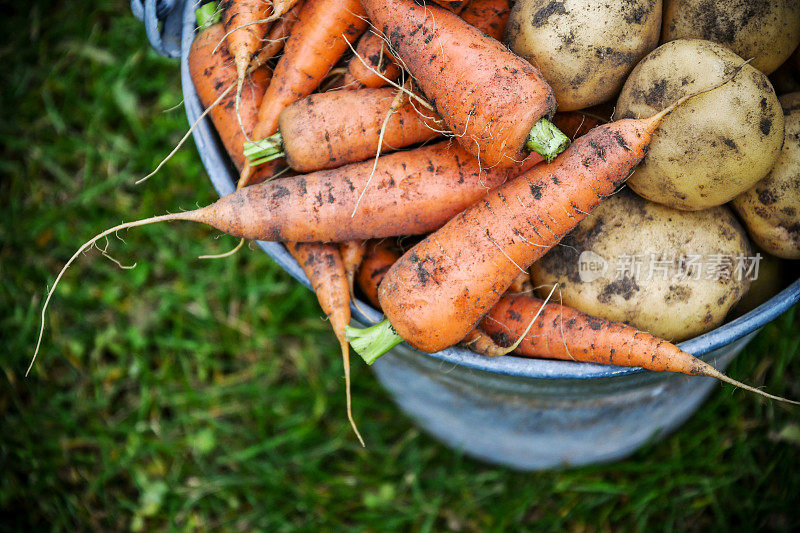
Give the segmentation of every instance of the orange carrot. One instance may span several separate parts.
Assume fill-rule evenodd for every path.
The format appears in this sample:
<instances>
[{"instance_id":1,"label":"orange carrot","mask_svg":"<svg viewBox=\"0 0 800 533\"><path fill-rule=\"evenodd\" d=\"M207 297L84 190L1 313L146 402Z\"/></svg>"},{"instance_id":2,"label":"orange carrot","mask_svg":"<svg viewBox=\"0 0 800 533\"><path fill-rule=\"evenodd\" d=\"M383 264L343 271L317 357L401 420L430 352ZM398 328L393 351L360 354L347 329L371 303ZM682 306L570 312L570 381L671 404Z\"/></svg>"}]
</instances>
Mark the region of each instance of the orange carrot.
<instances>
[{"instance_id":1,"label":"orange carrot","mask_svg":"<svg viewBox=\"0 0 800 533\"><path fill-rule=\"evenodd\" d=\"M475 28L454 14L432 5L421 5L413 0L362 0L364 7L370 19L388 41L399 61L411 74L462 146L489 166L510 165L525 158L529 150L537 151L549 161L566 147L568 140L547 119L555 112L556 102L552 89L537 70L530 63L514 54L501 43Z\"/></svg>"},{"instance_id":2,"label":"orange carrot","mask_svg":"<svg viewBox=\"0 0 800 533\"><path fill-rule=\"evenodd\" d=\"M331 68L349 47L349 43L358 38L368 26L360 0L306 0L284 48L284 53L277 65L259 111L259 122L252 133L256 140L267 137L277 132L279 115L286 106L310 94L315 90ZM239 187L247 185L253 172L253 166L247 165L241 175Z\"/></svg>"},{"instance_id":3,"label":"orange carrot","mask_svg":"<svg viewBox=\"0 0 800 533\"><path fill-rule=\"evenodd\" d=\"M273 9L273 17L280 17L286 13L290 12L298 3L298 0L271 0L272 5Z\"/></svg>"},{"instance_id":4,"label":"orange carrot","mask_svg":"<svg viewBox=\"0 0 800 533\"><path fill-rule=\"evenodd\" d=\"M374 157L382 135L381 152L392 151L439 137L439 117L416 102L409 101L394 111L390 110L397 92L393 88L351 90L312 94L286 107L280 115L278 132L262 141L247 143L244 152L256 164L284 157L291 168L301 173L333 168Z\"/></svg>"},{"instance_id":5,"label":"orange carrot","mask_svg":"<svg viewBox=\"0 0 800 533\"><path fill-rule=\"evenodd\" d=\"M342 258L336 245L315 243L287 243L287 248L300 265L308 278L317 297L321 307L330 322L332 328L340 343L345 377L347 413L348 419L356 435L364 447L364 442L352 417L349 348L344 332L351 319L350 310L350 293L343 263Z\"/></svg>"},{"instance_id":6,"label":"orange carrot","mask_svg":"<svg viewBox=\"0 0 800 533\"><path fill-rule=\"evenodd\" d=\"M247 69L252 59L261 47L261 41L267 30L266 19L272 11L270 2L263 0L224 0L219 4L222 11L228 49L233 57L237 75L237 94L240 94Z\"/></svg>"},{"instance_id":7,"label":"orange carrot","mask_svg":"<svg viewBox=\"0 0 800 533\"><path fill-rule=\"evenodd\" d=\"M270 29L265 38L264 44L258 52L254 61L258 61L262 64L274 57L283 49L285 42L298 18L299 13L304 3L304 0L295 3L284 12L277 9L286 9L286 6L278 6L277 1L274 7L275 11L274 16L279 13L283 13Z\"/></svg>"},{"instance_id":8,"label":"orange carrot","mask_svg":"<svg viewBox=\"0 0 800 533\"><path fill-rule=\"evenodd\" d=\"M651 118L622 120L597 127L578 139L550 165L539 165L494 190L408 251L388 272L379 289L379 300L387 319L372 328L347 330L352 346L369 362L403 340L422 351L434 352L455 344L466 336L503 295L516 277L558 242L607 196L623 183L644 156L653 133L664 116L696 93L680 99L671 106ZM722 84L718 84L700 92L705 93Z\"/></svg>"},{"instance_id":9,"label":"orange carrot","mask_svg":"<svg viewBox=\"0 0 800 533\"><path fill-rule=\"evenodd\" d=\"M387 80L394 82L399 78L401 71L389 49L388 45L381 36L368 30L359 41L354 56L348 61L348 69L344 79L344 87L349 89L368 88L379 88L388 85Z\"/></svg>"},{"instance_id":10,"label":"orange carrot","mask_svg":"<svg viewBox=\"0 0 800 533\"><path fill-rule=\"evenodd\" d=\"M198 34L191 45L188 61L190 75L203 106L207 108L220 97L224 91L237 81L237 74L226 46L222 46L212 53L225 33L222 24L215 24ZM244 86L239 112L244 130L240 127L234 108L235 95L230 91L211 110L210 115L221 140L237 168L241 169L246 161L242 153L243 145L246 140L245 133L250 133L257 122L258 107L266 89L269 79L269 73L264 69L256 69L250 76L250 81Z\"/></svg>"},{"instance_id":11,"label":"orange carrot","mask_svg":"<svg viewBox=\"0 0 800 533\"><path fill-rule=\"evenodd\" d=\"M614 322L591 316L569 307L543 301L528 295L505 295L481 321L481 329L491 337L494 343L482 343L476 351L490 356L501 355L507 352L502 347L510 345L524 333L533 319L533 325L513 352L524 356L577 361L643 368L656 371L667 371L715 378L772 399L796 403L783 398L771 395L735 380L720 372L707 363L668 342L624 323Z\"/></svg>"},{"instance_id":12,"label":"orange carrot","mask_svg":"<svg viewBox=\"0 0 800 533\"><path fill-rule=\"evenodd\" d=\"M379 308L378 295L378 286L389 269L402 255L396 245L395 241L391 239L372 240L365 244L365 252L363 261L358 271L358 283L359 287L373 305Z\"/></svg>"},{"instance_id":13,"label":"orange carrot","mask_svg":"<svg viewBox=\"0 0 800 533\"><path fill-rule=\"evenodd\" d=\"M189 219L206 223L234 236L271 241L332 242L402 235L423 234L434 230L492 189L540 161L538 156L532 157L515 167L480 168L478 161L454 143L444 142L409 151L385 155L378 160L371 185L366 186L373 173L373 161L366 161L337 168L268 182L243 189L199 210L175 214L176 218Z\"/></svg>"},{"instance_id":14,"label":"orange carrot","mask_svg":"<svg viewBox=\"0 0 800 533\"><path fill-rule=\"evenodd\" d=\"M510 7L509 0L471 0L461 13L461 18L466 22L491 37L499 41L503 38L510 12Z\"/></svg>"},{"instance_id":15,"label":"orange carrot","mask_svg":"<svg viewBox=\"0 0 800 533\"><path fill-rule=\"evenodd\" d=\"M372 162L364 162L311 174L273 180L237 190L208 206L191 211L179 212L121 224L103 231L82 245L63 267L47 295L42 311L42 320L36 352L41 343L47 306L63 274L81 254L99 240L120 230L157 223L183 220L205 223L237 237L253 240L268 240L286 242L333 242L399 235L421 234L433 231L491 189L539 162L540 158L532 157L513 168L481 169L477 161L457 145L445 142L411 151L387 155L379 159L374 175L373 185L360 194L373 173ZM352 214L360 198L363 208Z\"/></svg>"},{"instance_id":16,"label":"orange carrot","mask_svg":"<svg viewBox=\"0 0 800 533\"><path fill-rule=\"evenodd\" d=\"M365 241L359 240L350 240L339 244L339 249L344 267L351 297L354 293L354 287L355 277L359 267L362 262L366 250L365 245Z\"/></svg>"},{"instance_id":17,"label":"orange carrot","mask_svg":"<svg viewBox=\"0 0 800 533\"><path fill-rule=\"evenodd\" d=\"M457 13L464 9L469 1L470 0L433 0L433 2L446 9ZM425 5L424 0L419 4Z\"/></svg>"},{"instance_id":18,"label":"orange carrot","mask_svg":"<svg viewBox=\"0 0 800 533\"><path fill-rule=\"evenodd\" d=\"M532 157L513 168L481 169L475 159L458 146L445 142L411 151L384 156L378 161L372 186L361 197L361 192L372 175L372 162L364 162L302 176L295 176L266 182L240 189L205 207L191 211L179 212L121 224L103 231L82 245L68 261L58 275L46 298L42 312L42 323L36 349L37 354L43 333L46 308L64 272L87 249L99 240L120 230L157 223L183 220L205 223L235 236L253 240L268 240L286 242L333 242L399 235L422 234L432 231L493 188L537 163L540 159ZM363 208L352 214L360 197Z\"/></svg>"},{"instance_id":19,"label":"orange carrot","mask_svg":"<svg viewBox=\"0 0 800 533\"><path fill-rule=\"evenodd\" d=\"M568 111L566 112L557 112L553 118L553 122L569 139L574 139L587 133L595 127L608 121L600 117L584 111Z\"/></svg>"},{"instance_id":20,"label":"orange carrot","mask_svg":"<svg viewBox=\"0 0 800 533\"><path fill-rule=\"evenodd\" d=\"M667 342L625 324L596 318L559 304L547 303L528 294L507 293L483 319L479 327L469 333L462 343L477 353L493 357L506 355L520 337L525 336L512 351L516 355L626 366L636 366L656 371L669 371L716 378L773 399L787 401L782 398L763 393L728 377L701 360ZM379 308L378 288L386 273L401 256L392 240L368 242L366 255L358 276L359 286L373 304Z\"/></svg>"}]
</instances>

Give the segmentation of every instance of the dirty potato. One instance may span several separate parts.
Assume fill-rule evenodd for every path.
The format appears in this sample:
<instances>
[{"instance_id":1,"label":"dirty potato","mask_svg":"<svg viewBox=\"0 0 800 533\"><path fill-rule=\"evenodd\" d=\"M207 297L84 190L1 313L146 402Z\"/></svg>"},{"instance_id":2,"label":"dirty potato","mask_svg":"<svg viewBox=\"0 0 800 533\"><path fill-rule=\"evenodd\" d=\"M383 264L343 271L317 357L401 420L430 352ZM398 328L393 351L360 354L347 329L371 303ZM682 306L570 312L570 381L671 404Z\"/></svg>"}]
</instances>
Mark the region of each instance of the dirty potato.
<instances>
[{"instance_id":1,"label":"dirty potato","mask_svg":"<svg viewBox=\"0 0 800 533\"><path fill-rule=\"evenodd\" d=\"M558 282L563 303L590 314L610 320L623 321L667 340L681 341L708 331L721 324L728 312L748 289L750 282L746 271L751 265L749 243L743 230L731 212L724 206L696 212L679 211L643 199L626 190L605 201L557 246L531 267L531 280L543 296Z\"/></svg>"},{"instance_id":2,"label":"dirty potato","mask_svg":"<svg viewBox=\"0 0 800 533\"><path fill-rule=\"evenodd\" d=\"M512 9L507 26L505 42L517 54L525 58L540 70L554 90L560 111L581 109L612 99L619 91L626 76L638 61L658 44L661 20L661 0L627 0L623 2L591 2L584 0L518 0Z\"/></svg>"},{"instance_id":3,"label":"dirty potato","mask_svg":"<svg viewBox=\"0 0 800 533\"><path fill-rule=\"evenodd\" d=\"M694 38L712 41L724 45L742 58L753 58L752 65L768 75L787 59L800 42L800 1L791 0L665 0L662 34L662 42L685 38Z\"/></svg>"},{"instance_id":4,"label":"dirty potato","mask_svg":"<svg viewBox=\"0 0 800 533\"><path fill-rule=\"evenodd\" d=\"M744 222L753 241L769 253L787 259L800 259L800 92L783 95L780 99L785 119L785 141L780 155L774 166L768 174L752 188L734 199L733 206Z\"/></svg>"},{"instance_id":5,"label":"dirty potato","mask_svg":"<svg viewBox=\"0 0 800 533\"><path fill-rule=\"evenodd\" d=\"M632 189L645 198L679 209L696 210L724 204L750 188L767 174L780 153L784 134L783 114L775 92L764 74L748 64L743 66L734 79L714 90L686 101L663 119L642 162L628 181ZM625 83L617 103L616 118L650 117L681 97L718 84L741 66L743 60L721 45L702 40L676 40L663 45L652 52L637 65Z\"/></svg>"}]
</instances>

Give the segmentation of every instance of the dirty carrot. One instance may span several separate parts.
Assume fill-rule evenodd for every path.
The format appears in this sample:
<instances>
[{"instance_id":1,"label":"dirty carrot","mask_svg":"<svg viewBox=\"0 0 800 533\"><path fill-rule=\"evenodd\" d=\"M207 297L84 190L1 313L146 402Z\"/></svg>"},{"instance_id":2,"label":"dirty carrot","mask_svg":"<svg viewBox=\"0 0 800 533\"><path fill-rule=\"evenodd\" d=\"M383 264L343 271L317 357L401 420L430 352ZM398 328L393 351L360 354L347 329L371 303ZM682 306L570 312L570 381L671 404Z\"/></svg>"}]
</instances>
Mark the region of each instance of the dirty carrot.
<instances>
[{"instance_id":1,"label":"dirty carrot","mask_svg":"<svg viewBox=\"0 0 800 533\"><path fill-rule=\"evenodd\" d=\"M299 13L302 7L304 2L301 1L294 4L275 22L266 35L264 45L261 47L253 61L262 64L274 57L283 49L285 42L298 18ZM276 11L273 16L278 14L278 6L276 2L275 7Z\"/></svg>"},{"instance_id":2,"label":"dirty carrot","mask_svg":"<svg viewBox=\"0 0 800 533\"><path fill-rule=\"evenodd\" d=\"M299 264L308 278L322 308L325 313L340 344L345 378L347 415L351 426L362 446L364 442L353 418L351 406L351 390L349 348L344 332L351 319L350 308L350 294L344 266L338 247L334 244L308 243L287 243L286 247Z\"/></svg>"},{"instance_id":3,"label":"dirty carrot","mask_svg":"<svg viewBox=\"0 0 800 533\"><path fill-rule=\"evenodd\" d=\"M191 45L188 61L190 75L203 106L209 108L237 79L237 74L226 46L219 47L213 52L225 32L222 24L215 24L198 34ZM210 115L218 134L237 169L241 169L246 161L242 153L246 133L251 132L257 121L258 108L269 80L269 72L265 69L257 69L251 73L248 83L244 84L239 110L243 131L235 112L235 95L230 91L210 110Z\"/></svg>"},{"instance_id":4,"label":"dirty carrot","mask_svg":"<svg viewBox=\"0 0 800 533\"><path fill-rule=\"evenodd\" d=\"M371 31L367 31L360 39L356 48L354 56L348 61L348 69L344 79L344 87L349 89L368 88L378 88L386 86L388 81L395 81L400 77L401 71L389 49L388 45L381 36Z\"/></svg>"},{"instance_id":5,"label":"dirty carrot","mask_svg":"<svg viewBox=\"0 0 800 533\"><path fill-rule=\"evenodd\" d=\"M714 89L734 77L738 70L719 84L679 100L651 118L622 120L597 127L578 139L549 165L539 165L494 190L408 251L388 272L379 289L380 303L387 319L375 326L361 330L350 328L347 333L352 345L367 361L373 359L402 340L425 352L435 352L459 342L499 300L516 277L556 244L607 196L623 183L644 156L653 134L663 117L687 99Z\"/></svg>"},{"instance_id":6,"label":"dirty carrot","mask_svg":"<svg viewBox=\"0 0 800 533\"><path fill-rule=\"evenodd\" d=\"M272 80L259 110L259 121L254 130L253 136L257 141L277 132L280 113L286 106L312 93L318 86L329 71L349 47L349 43L358 38L366 28L367 23L360 0L307 0L301 10L284 47L284 52L275 69ZM253 165L246 165L239 180L239 187L247 185L253 172Z\"/></svg>"},{"instance_id":7,"label":"dirty carrot","mask_svg":"<svg viewBox=\"0 0 800 533\"><path fill-rule=\"evenodd\" d=\"M540 313L534 322L533 327L513 352L518 355L642 368L655 371L667 371L715 378L775 400L797 403L769 394L731 378L700 359L682 350L673 344L621 322L614 322L588 315L572 308L555 303L548 303L529 295L505 295L482 320L480 329L489 335L495 343L482 346L480 353L490 356L505 353L504 348L522 336L525 328L536 314Z\"/></svg>"},{"instance_id":8,"label":"dirty carrot","mask_svg":"<svg viewBox=\"0 0 800 533\"><path fill-rule=\"evenodd\" d=\"M510 7L509 0L471 0L461 13L461 18L466 22L494 39L499 41L503 38L510 12Z\"/></svg>"},{"instance_id":9,"label":"dirty carrot","mask_svg":"<svg viewBox=\"0 0 800 533\"><path fill-rule=\"evenodd\" d=\"M225 37L228 49L234 60L237 76L237 86L235 100L235 109L239 110L241 93L247 69L261 46L261 41L267 29L266 19L272 11L270 2L263 0L223 0L220 5L222 12L222 19L226 33ZM244 129L244 125L240 126Z\"/></svg>"},{"instance_id":10,"label":"dirty carrot","mask_svg":"<svg viewBox=\"0 0 800 533\"><path fill-rule=\"evenodd\" d=\"M297 101L285 108L280 115L278 132L263 140L245 144L245 153L255 165L284 157L288 165L299 173L333 168L375 157L382 131L381 151L392 151L436 138L440 135L439 117L411 100L389 113L397 90L391 88L336 91L313 94Z\"/></svg>"},{"instance_id":11,"label":"dirty carrot","mask_svg":"<svg viewBox=\"0 0 800 533\"><path fill-rule=\"evenodd\" d=\"M557 112L553 118L552 121L566 136L573 140L587 133L595 127L608 121L598 116L585 111L568 111L566 112Z\"/></svg>"},{"instance_id":12,"label":"dirty carrot","mask_svg":"<svg viewBox=\"0 0 800 533\"><path fill-rule=\"evenodd\" d=\"M389 269L402 255L393 239L382 239L369 241L365 245L365 254L357 274L358 286L372 304L379 308L378 295L378 286Z\"/></svg>"},{"instance_id":13,"label":"dirty carrot","mask_svg":"<svg viewBox=\"0 0 800 533\"><path fill-rule=\"evenodd\" d=\"M252 57L256 55L261 45L261 40L266 32L264 20L271 14L271 3L264 0L225 0L220 4L223 14L223 22L226 33L225 37L227 41L228 49L233 57L240 87Z\"/></svg>"},{"instance_id":14,"label":"dirty carrot","mask_svg":"<svg viewBox=\"0 0 800 533\"><path fill-rule=\"evenodd\" d=\"M363 260L366 250L366 242L362 240L351 240L340 243L339 250L344 268L351 297L354 295L354 287L356 274Z\"/></svg>"},{"instance_id":15,"label":"dirty carrot","mask_svg":"<svg viewBox=\"0 0 800 533\"><path fill-rule=\"evenodd\" d=\"M525 158L529 150L540 153L549 161L566 147L569 140L547 120L555 112L556 102L553 91L539 72L530 63L514 54L501 43L473 27L455 14L432 5L421 5L413 0L362 0L370 19L387 40L401 65L410 72L460 144L487 165L510 165Z\"/></svg>"},{"instance_id":16,"label":"dirty carrot","mask_svg":"<svg viewBox=\"0 0 800 533\"><path fill-rule=\"evenodd\" d=\"M464 9L470 0L431 0L440 6L446 9L457 13ZM424 0L423 2L419 2L423 5L425 4Z\"/></svg>"},{"instance_id":17,"label":"dirty carrot","mask_svg":"<svg viewBox=\"0 0 800 533\"><path fill-rule=\"evenodd\" d=\"M46 308L64 272L83 252L99 240L120 230L162 222L189 221L205 223L235 237L285 242L334 242L400 235L423 234L434 230L493 188L524 171L540 160L533 157L517 166L510 168L481 169L476 159L457 145L444 142L402 153L389 154L381 158L374 173L373 186L366 189L361 207L354 216L353 211L367 182L373 174L373 163L368 161L334 169L269 181L240 189L207 206L192 211L173 213L121 224L101 232L79 248L63 267L47 295L42 311L42 321L36 352L41 344Z\"/></svg>"}]
</instances>

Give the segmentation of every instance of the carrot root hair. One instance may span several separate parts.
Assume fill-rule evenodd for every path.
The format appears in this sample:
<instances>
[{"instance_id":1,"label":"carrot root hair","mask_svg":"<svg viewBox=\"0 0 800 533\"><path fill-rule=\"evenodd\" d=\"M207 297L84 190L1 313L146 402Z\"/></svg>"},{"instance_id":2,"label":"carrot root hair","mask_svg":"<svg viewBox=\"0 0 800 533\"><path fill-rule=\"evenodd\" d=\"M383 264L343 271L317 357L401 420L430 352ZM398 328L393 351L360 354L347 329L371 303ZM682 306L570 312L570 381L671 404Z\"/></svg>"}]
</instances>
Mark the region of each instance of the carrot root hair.
<instances>
[{"instance_id":1,"label":"carrot root hair","mask_svg":"<svg viewBox=\"0 0 800 533\"><path fill-rule=\"evenodd\" d=\"M109 235L121 230L162 222L177 221L181 220L186 221L199 221L199 211L190 211L156 216L136 221L129 222L117 225L104 231L92 238L81 246L66 263L57 276L52 286L48 292L41 311L41 323L35 350L30 363L26 371L25 376L27 377L35 362L40 348L44 333L46 312L50 301L61 279L66 271L77 258L88 248L94 246L97 241Z\"/></svg>"},{"instance_id":2,"label":"carrot root hair","mask_svg":"<svg viewBox=\"0 0 800 533\"><path fill-rule=\"evenodd\" d=\"M757 394L766 398L794 405L800 405L800 401L795 401L782 397L770 394L759 389L736 380L721 372L709 364L703 361L698 359L700 366L698 375L715 378L719 380L730 384L734 386Z\"/></svg>"},{"instance_id":3,"label":"carrot root hair","mask_svg":"<svg viewBox=\"0 0 800 533\"><path fill-rule=\"evenodd\" d=\"M198 256L198 259L204 260L211 259L217 259L229 257L237 253L243 246L246 241L246 238L241 238L238 244L232 249L226 252L218 254L210 254Z\"/></svg>"},{"instance_id":4,"label":"carrot root hair","mask_svg":"<svg viewBox=\"0 0 800 533\"><path fill-rule=\"evenodd\" d=\"M389 120L394 113L403 105L405 92L399 89L387 112L381 127L378 140L378 144L373 164L372 170L355 204L351 217L355 216L361 201L369 186L376 170L381 151L386 128Z\"/></svg>"},{"instance_id":5,"label":"carrot root hair","mask_svg":"<svg viewBox=\"0 0 800 533\"><path fill-rule=\"evenodd\" d=\"M552 296L558 286L556 282L547 297L540 306L538 311L530 321L527 327L514 343L510 346L504 349L496 355L506 355L516 349L521 343L530 331L530 330L545 308Z\"/></svg>"},{"instance_id":6,"label":"carrot root hair","mask_svg":"<svg viewBox=\"0 0 800 533\"><path fill-rule=\"evenodd\" d=\"M362 437L353 418L352 411L351 379L350 372L350 367L349 346L347 340L340 340L340 344L342 355L345 380L346 406L347 417L350 424L362 447L366 447L365 442Z\"/></svg>"}]
</instances>

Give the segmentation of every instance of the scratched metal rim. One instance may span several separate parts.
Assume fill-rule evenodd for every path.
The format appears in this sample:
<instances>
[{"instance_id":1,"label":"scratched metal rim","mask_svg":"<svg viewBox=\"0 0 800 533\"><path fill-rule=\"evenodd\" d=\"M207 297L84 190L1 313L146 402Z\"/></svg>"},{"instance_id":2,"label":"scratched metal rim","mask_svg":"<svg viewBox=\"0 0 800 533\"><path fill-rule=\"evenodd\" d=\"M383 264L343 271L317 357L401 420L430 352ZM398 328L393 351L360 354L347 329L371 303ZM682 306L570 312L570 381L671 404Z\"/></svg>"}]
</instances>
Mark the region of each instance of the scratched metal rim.
<instances>
[{"instance_id":1,"label":"scratched metal rim","mask_svg":"<svg viewBox=\"0 0 800 533\"><path fill-rule=\"evenodd\" d=\"M419 353L426 357L433 357L442 361L481 371L528 378L581 379L618 376L641 372L641 369L583 363L511 357L489 358L478 355L466 349L455 347L432 354ZM800 300L800 278L764 304L744 315L709 332L679 344L682 349L697 356L702 356L724 347L771 322ZM193 135L202 161L217 192L222 196L234 192L236 175L209 119L205 117L194 130ZM184 102L189 123L194 124L203 110L190 77L188 67L188 54L194 35L195 27L194 2L185 2L182 28L181 49L181 73ZM310 288L309 283L301 268L280 243L257 241L260 247L280 266L301 283ZM358 300L359 306L351 305L353 319L362 324L371 324L381 320L383 315L365 302Z\"/></svg>"}]
</instances>

